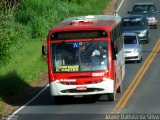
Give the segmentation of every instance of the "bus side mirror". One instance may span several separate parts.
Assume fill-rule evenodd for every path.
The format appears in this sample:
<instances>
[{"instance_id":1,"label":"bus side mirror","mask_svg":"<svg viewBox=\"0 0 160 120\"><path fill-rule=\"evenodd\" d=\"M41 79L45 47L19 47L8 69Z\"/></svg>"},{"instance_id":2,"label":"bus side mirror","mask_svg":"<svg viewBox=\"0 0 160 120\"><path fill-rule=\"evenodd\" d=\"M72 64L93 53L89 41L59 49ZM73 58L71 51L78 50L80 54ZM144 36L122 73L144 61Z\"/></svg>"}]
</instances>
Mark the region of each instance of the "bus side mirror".
<instances>
[{"instance_id":1,"label":"bus side mirror","mask_svg":"<svg viewBox=\"0 0 160 120\"><path fill-rule=\"evenodd\" d=\"M45 56L47 55L47 45L42 45L42 55Z\"/></svg>"},{"instance_id":2,"label":"bus side mirror","mask_svg":"<svg viewBox=\"0 0 160 120\"><path fill-rule=\"evenodd\" d=\"M115 54L113 54L113 60L117 60L117 55Z\"/></svg>"},{"instance_id":3,"label":"bus side mirror","mask_svg":"<svg viewBox=\"0 0 160 120\"><path fill-rule=\"evenodd\" d=\"M117 60L117 54L118 52L116 48L115 49L114 51L113 49L113 60Z\"/></svg>"},{"instance_id":4,"label":"bus side mirror","mask_svg":"<svg viewBox=\"0 0 160 120\"><path fill-rule=\"evenodd\" d=\"M44 44L43 46L42 44L42 56L45 61L48 62L47 53L47 48L48 50L47 45L48 44Z\"/></svg>"}]
</instances>

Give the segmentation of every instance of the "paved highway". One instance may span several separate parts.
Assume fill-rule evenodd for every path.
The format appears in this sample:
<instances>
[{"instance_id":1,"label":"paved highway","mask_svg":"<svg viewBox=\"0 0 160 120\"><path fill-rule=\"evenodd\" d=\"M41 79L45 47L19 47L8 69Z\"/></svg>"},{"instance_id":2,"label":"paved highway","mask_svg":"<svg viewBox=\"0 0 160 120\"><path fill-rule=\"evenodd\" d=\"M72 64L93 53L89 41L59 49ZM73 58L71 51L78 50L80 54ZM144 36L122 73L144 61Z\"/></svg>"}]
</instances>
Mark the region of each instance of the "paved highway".
<instances>
[{"instance_id":1,"label":"paved highway","mask_svg":"<svg viewBox=\"0 0 160 120\"><path fill-rule=\"evenodd\" d=\"M160 94L159 96L160 88L160 33L160 24L158 29L150 29L151 33L151 42L148 44L143 44L143 63L126 63L126 73L125 78L123 82L123 94L117 94L115 102L111 102L107 101L107 97L103 96L98 100L94 101L89 99L75 98L71 98L67 99L59 105L54 104L54 100L49 94L49 87L33 101L18 112L18 120L81 120L102 120L108 117L106 114L115 113L122 113L126 114L131 113L139 113L143 114L158 113L160 114ZM124 0L124 2L119 10L118 15L125 16L135 2L146 1L151 1L156 3L157 7L160 11L160 0ZM146 118L151 116L142 116ZM152 117L158 117L157 115Z\"/></svg>"}]
</instances>

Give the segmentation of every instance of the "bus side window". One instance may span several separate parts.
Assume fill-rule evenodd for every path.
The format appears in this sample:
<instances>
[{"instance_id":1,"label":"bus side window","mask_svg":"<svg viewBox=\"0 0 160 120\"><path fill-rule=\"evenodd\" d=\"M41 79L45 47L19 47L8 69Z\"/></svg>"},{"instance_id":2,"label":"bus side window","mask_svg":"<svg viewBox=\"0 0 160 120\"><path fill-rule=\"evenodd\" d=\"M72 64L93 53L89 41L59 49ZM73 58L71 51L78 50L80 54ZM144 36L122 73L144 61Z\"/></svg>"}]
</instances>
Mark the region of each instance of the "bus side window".
<instances>
[{"instance_id":1,"label":"bus side window","mask_svg":"<svg viewBox=\"0 0 160 120\"><path fill-rule=\"evenodd\" d=\"M116 55L118 51L117 49L118 48L114 46L113 41L112 44L112 54L113 60L116 60L117 59Z\"/></svg>"}]
</instances>

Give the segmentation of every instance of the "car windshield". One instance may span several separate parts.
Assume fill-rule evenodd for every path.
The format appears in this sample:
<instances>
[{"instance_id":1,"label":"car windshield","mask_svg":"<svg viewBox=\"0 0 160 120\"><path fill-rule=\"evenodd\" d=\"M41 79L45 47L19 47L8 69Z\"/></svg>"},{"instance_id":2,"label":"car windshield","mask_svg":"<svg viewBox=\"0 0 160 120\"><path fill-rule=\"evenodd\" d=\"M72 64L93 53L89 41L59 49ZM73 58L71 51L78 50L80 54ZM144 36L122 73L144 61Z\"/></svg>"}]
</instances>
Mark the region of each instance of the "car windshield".
<instances>
[{"instance_id":1,"label":"car windshield","mask_svg":"<svg viewBox=\"0 0 160 120\"><path fill-rule=\"evenodd\" d=\"M54 73L55 72L75 72L92 71L107 70L108 68L108 54L107 49L108 51L108 45L107 41L92 40L88 42L70 42L52 43L51 46L52 64Z\"/></svg>"},{"instance_id":2,"label":"car windshield","mask_svg":"<svg viewBox=\"0 0 160 120\"><path fill-rule=\"evenodd\" d=\"M151 5L135 5L133 8L133 14L134 12L147 13L151 13L156 11L156 10L155 6Z\"/></svg>"},{"instance_id":3,"label":"car windshield","mask_svg":"<svg viewBox=\"0 0 160 120\"><path fill-rule=\"evenodd\" d=\"M145 24L143 17L126 17L128 18L123 18L122 22L122 26L144 26Z\"/></svg>"},{"instance_id":4,"label":"car windshield","mask_svg":"<svg viewBox=\"0 0 160 120\"><path fill-rule=\"evenodd\" d=\"M124 44L137 44L137 41L136 36L124 36Z\"/></svg>"}]
</instances>

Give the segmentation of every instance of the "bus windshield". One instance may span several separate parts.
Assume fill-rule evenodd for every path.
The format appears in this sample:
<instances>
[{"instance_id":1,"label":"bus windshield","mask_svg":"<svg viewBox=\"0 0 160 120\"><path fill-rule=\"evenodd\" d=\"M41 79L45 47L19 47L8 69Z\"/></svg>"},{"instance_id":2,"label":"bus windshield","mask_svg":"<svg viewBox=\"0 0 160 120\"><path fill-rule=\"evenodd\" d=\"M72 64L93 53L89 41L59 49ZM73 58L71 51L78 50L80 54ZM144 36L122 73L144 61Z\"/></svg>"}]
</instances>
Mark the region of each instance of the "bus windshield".
<instances>
[{"instance_id":1,"label":"bus windshield","mask_svg":"<svg viewBox=\"0 0 160 120\"><path fill-rule=\"evenodd\" d=\"M93 71L108 70L108 42L105 40L101 41L99 40L92 40L88 42L67 42L55 43L51 43L51 49L52 61L53 71L56 72L76 72Z\"/></svg>"}]
</instances>

